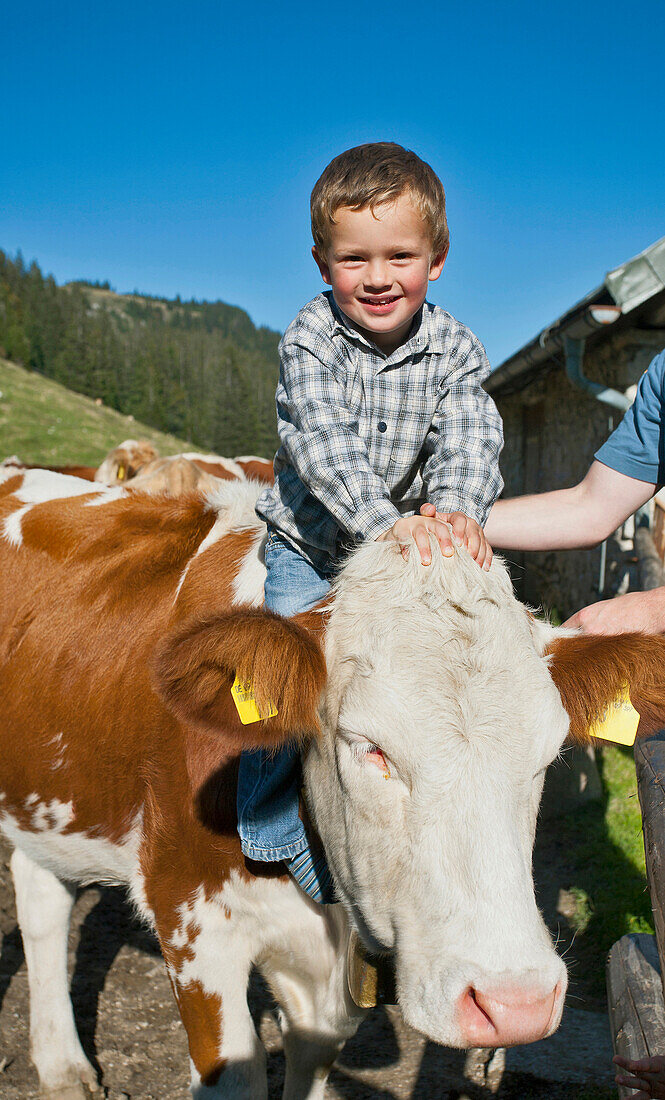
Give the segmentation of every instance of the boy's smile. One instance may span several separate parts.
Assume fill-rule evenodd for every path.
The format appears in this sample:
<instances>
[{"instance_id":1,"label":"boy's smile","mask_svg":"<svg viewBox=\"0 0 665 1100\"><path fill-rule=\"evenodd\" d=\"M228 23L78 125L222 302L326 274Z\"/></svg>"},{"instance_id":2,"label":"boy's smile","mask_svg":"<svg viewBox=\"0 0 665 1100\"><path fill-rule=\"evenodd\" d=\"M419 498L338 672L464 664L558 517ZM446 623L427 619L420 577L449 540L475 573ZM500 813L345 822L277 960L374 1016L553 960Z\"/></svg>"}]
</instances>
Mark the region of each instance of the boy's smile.
<instances>
[{"instance_id":1,"label":"boy's smile","mask_svg":"<svg viewBox=\"0 0 665 1100\"><path fill-rule=\"evenodd\" d=\"M445 261L445 254L431 257L431 240L427 225L407 193L392 201L377 205L373 211L368 207L357 210L346 207L337 208L329 246L323 255L314 247L313 254L325 282L331 285L336 303L352 324L388 355L407 338L413 318L425 300L429 281L439 277Z\"/></svg>"}]
</instances>

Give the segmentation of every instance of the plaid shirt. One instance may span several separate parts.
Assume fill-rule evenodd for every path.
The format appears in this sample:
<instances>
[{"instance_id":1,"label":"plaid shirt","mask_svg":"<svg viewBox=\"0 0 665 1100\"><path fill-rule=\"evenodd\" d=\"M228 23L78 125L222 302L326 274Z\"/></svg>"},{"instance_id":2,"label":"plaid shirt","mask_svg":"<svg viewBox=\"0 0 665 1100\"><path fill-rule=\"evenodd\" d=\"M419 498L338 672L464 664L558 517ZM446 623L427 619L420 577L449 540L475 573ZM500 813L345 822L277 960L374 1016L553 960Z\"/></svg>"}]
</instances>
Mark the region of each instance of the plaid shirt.
<instances>
[{"instance_id":1,"label":"plaid shirt","mask_svg":"<svg viewBox=\"0 0 665 1100\"><path fill-rule=\"evenodd\" d=\"M408 340L388 356L354 329L328 293L319 294L299 312L280 342L281 369L276 399L281 446L275 458L275 485L261 493L256 512L270 524L317 569L327 571L346 545L377 537L402 515L415 513L426 498L442 512L461 511L483 524L503 485L497 462L503 442L501 420L494 403L480 386L491 370L481 342L463 325L437 306L425 303L415 318Z\"/></svg>"}]
</instances>

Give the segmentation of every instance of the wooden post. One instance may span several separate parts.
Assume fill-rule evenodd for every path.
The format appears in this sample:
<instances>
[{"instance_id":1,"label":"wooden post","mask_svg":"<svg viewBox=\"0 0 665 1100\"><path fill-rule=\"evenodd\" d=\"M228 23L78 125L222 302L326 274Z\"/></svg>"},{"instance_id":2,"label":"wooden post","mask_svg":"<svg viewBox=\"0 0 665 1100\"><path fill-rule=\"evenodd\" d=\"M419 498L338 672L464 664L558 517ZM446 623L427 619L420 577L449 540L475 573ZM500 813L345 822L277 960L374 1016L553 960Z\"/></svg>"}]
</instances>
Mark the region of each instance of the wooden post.
<instances>
[{"instance_id":1,"label":"wooden post","mask_svg":"<svg viewBox=\"0 0 665 1100\"><path fill-rule=\"evenodd\" d=\"M651 590L665 585L665 574L662 562L655 543L649 528L645 526L636 527L634 538L634 546L638 559L638 568L641 590Z\"/></svg>"},{"instance_id":2,"label":"wooden post","mask_svg":"<svg viewBox=\"0 0 665 1100\"><path fill-rule=\"evenodd\" d=\"M665 973L665 729L650 736L636 740L634 751L638 789L642 815L646 867L662 978Z\"/></svg>"},{"instance_id":3,"label":"wooden post","mask_svg":"<svg viewBox=\"0 0 665 1100\"><path fill-rule=\"evenodd\" d=\"M662 489L656 495L654 499L654 519L652 535L655 547L661 562L665 565L665 494Z\"/></svg>"},{"instance_id":4,"label":"wooden post","mask_svg":"<svg viewBox=\"0 0 665 1100\"><path fill-rule=\"evenodd\" d=\"M607 965L608 1008L614 1053L632 1060L662 1054L665 1031L665 1012L658 955L653 936L645 934L632 934L624 936L614 944L609 954ZM620 1087L618 1091L621 1100L635 1095L635 1089Z\"/></svg>"}]
</instances>

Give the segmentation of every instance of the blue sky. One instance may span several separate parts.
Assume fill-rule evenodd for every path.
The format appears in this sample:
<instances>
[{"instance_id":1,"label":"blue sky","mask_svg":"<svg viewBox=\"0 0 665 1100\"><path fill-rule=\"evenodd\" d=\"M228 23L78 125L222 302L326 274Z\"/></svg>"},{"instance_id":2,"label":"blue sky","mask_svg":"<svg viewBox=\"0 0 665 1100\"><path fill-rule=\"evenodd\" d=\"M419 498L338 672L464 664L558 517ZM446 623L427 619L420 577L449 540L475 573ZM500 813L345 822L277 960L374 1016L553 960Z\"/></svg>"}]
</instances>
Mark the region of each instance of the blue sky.
<instances>
[{"instance_id":1,"label":"blue sky","mask_svg":"<svg viewBox=\"0 0 665 1100\"><path fill-rule=\"evenodd\" d=\"M281 329L322 286L309 252L308 200L312 184L334 154L363 141L393 139L414 149L436 169L446 187L452 244L446 269L429 296L475 329L495 366L602 280L604 273L665 235L665 5L659 0L633 4L504 2L351 4L257 3L244 7L217 2L98 5L25 1L0 16L3 156L0 160L0 248L36 260L59 280L108 278L115 289L229 301L247 309L255 322Z\"/></svg>"}]
</instances>

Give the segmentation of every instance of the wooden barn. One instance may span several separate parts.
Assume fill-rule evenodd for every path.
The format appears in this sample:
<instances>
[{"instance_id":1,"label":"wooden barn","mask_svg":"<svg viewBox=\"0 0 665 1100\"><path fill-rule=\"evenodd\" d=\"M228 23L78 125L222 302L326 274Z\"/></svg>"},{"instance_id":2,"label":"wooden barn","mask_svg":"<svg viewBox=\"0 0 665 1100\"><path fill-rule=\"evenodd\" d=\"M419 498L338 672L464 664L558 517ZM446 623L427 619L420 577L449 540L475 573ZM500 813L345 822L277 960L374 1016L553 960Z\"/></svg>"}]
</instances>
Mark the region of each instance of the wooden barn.
<instances>
[{"instance_id":1,"label":"wooden barn","mask_svg":"<svg viewBox=\"0 0 665 1100\"><path fill-rule=\"evenodd\" d=\"M506 441L501 463L507 497L550 490L574 484L583 477L598 447L616 426L633 399L637 383L655 354L665 347L665 237L606 275L602 283L492 372L486 384L503 417ZM519 595L532 603L556 609L564 617L585 604L640 586L632 518L601 546L591 550L509 554ZM657 501L648 508L647 518L662 557L665 546L665 516Z\"/></svg>"}]
</instances>

